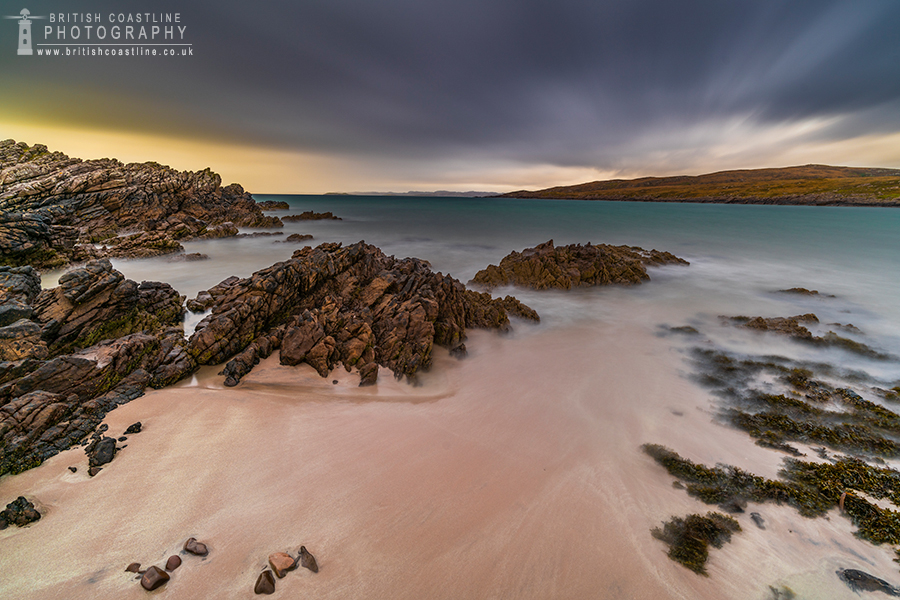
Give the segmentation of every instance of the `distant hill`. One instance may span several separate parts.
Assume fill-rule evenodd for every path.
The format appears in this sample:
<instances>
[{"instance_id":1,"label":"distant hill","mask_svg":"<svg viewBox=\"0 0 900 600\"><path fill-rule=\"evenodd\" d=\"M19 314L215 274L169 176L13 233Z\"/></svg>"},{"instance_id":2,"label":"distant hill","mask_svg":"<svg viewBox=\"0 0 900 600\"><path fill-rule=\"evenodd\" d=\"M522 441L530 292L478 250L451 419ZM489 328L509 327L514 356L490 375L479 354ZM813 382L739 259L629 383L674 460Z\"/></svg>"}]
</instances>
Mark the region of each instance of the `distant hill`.
<instances>
[{"instance_id":1,"label":"distant hill","mask_svg":"<svg viewBox=\"0 0 900 600\"><path fill-rule=\"evenodd\" d=\"M393 192L354 192L350 193L334 192L329 192L324 195L340 195L363 196L400 196L423 197L476 197L495 196L494 192L467 191L461 192L442 190L429 192L423 191Z\"/></svg>"},{"instance_id":2,"label":"distant hill","mask_svg":"<svg viewBox=\"0 0 900 600\"><path fill-rule=\"evenodd\" d=\"M725 171L696 176L650 177L628 180L616 180L598 181L570 186L561 186L535 191L516 191L496 197L630 201L817 205L900 206L900 169L839 167L823 165L806 165L791 167Z\"/></svg>"}]
</instances>

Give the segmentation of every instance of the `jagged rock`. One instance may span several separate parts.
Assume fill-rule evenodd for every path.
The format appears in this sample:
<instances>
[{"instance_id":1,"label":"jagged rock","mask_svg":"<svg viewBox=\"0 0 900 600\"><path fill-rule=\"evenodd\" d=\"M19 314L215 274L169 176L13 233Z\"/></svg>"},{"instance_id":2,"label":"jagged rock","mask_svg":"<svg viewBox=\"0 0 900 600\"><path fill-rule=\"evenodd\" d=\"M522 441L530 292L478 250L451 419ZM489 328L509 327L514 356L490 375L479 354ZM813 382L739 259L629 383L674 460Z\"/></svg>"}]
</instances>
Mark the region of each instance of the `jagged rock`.
<instances>
[{"instance_id":1,"label":"jagged rock","mask_svg":"<svg viewBox=\"0 0 900 600\"><path fill-rule=\"evenodd\" d=\"M156 566L150 566L141 578L141 586L145 589L149 591L155 590L165 584L170 578L169 574Z\"/></svg>"},{"instance_id":2,"label":"jagged rock","mask_svg":"<svg viewBox=\"0 0 900 600\"><path fill-rule=\"evenodd\" d=\"M168 284L156 282L144 282L139 285L112 268L108 259L90 262L66 273L60 278L58 287L40 293L34 303L35 321L43 326L43 338L47 341L51 354L56 355L87 347L103 339L109 339L140 331L159 333L166 328L180 325L184 312L182 305L184 299Z\"/></svg>"},{"instance_id":3,"label":"jagged rock","mask_svg":"<svg viewBox=\"0 0 900 600\"><path fill-rule=\"evenodd\" d=\"M165 566L165 570L169 572L173 571L179 567L180 567L182 563L182 559L177 555L173 555L168 558Z\"/></svg>"},{"instance_id":4,"label":"jagged rock","mask_svg":"<svg viewBox=\"0 0 900 600\"><path fill-rule=\"evenodd\" d=\"M293 570L296 566L296 562L289 554L282 552L276 552L268 555L268 562L275 574L279 578L283 578L288 571Z\"/></svg>"},{"instance_id":5,"label":"jagged rock","mask_svg":"<svg viewBox=\"0 0 900 600\"><path fill-rule=\"evenodd\" d=\"M303 234L295 233L288 236L282 243L298 243L313 240L313 236L309 234Z\"/></svg>"},{"instance_id":6,"label":"jagged rock","mask_svg":"<svg viewBox=\"0 0 900 600\"><path fill-rule=\"evenodd\" d=\"M0 530L6 529L10 525L14 525L21 527L40 519L41 515L35 508L32 502L27 500L25 497L21 496L7 505L5 510L0 511Z\"/></svg>"},{"instance_id":7,"label":"jagged rock","mask_svg":"<svg viewBox=\"0 0 900 600\"><path fill-rule=\"evenodd\" d=\"M114 459L116 451L116 439L109 437L104 437L95 444L88 446L85 451L89 459L89 467L98 467L109 463Z\"/></svg>"},{"instance_id":8,"label":"jagged rock","mask_svg":"<svg viewBox=\"0 0 900 600\"><path fill-rule=\"evenodd\" d=\"M257 205L264 211L277 210L289 210L290 208L289 204L285 201L280 201L269 200L265 201L257 201Z\"/></svg>"},{"instance_id":9,"label":"jagged rock","mask_svg":"<svg viewBox=\"0 0 900 600\"><path fill-rule=\"evenodd\" d=\"M379 370L378 364L371 362L363 365L359 368L360 380L359 386L364 387L376 384Z\"/></svg>"},{"instance_id":10,"label":"jagged rock","mask_svg":"<svg viewBox=\"0 0 900 600\"><path fill-rule=\"evenodd\" d=\"M0 262L10 265L30 264L39 268L55 268L76 260L84 260L97 255L90 244L103 241L111 255L151 255L176 244L181 240L236 235L239 227L281 227L279 218L264 215L261 209L238 184L222 187L220 176L210 171L180 172L156 163L125 164L109 159L81 161L39 145L31 146L6 139L0 143L0 169L5 174L0 181ZM107 242L121 232L131 234L128 241Z\"/></svg>"},{"instance_id":11,"label":"jagged rock","mask_svg":"<svg viewBox=\"0 0 900 600\"><path fill-rule=\"evenodd\" d=\"M569 289L573 287L615 284L637 284L649 279L645 265L685 264L689 263L669 253L652 250L648 251L638 247L580 244L556 247L550 240L535 247L518 252L514 251L502 259L499 265L491 265L476 274L470 283L479 285L488 290L502 286L513 285L540 290L547 289Z\"/></svg>"},{"instance_id":12,"label":"jagged rock","mask_svg":"<svg viewBox=\"0 0 900 600\"><path fill-rule=\"evenodd\" d=\"M792 317L776 317L770 318L756 317L747 319L743 324L744 327L765 331L771 331L799 339L811 340L813 337L812 333L801 323L818 323L819 321L815 314L809 313L803 315L799 315ZM736 316L733 320L740 321L744 318Z\"/></svg>"},{"instance_id":13,"label":"jagged rock","mask_svg":"<svg viewBox=\"0 0 900 600\"><path fill-rule=\"evenodd\" d=\"M207 547L204 543L198 542L195 538L191 537L185 543L183 549L187 552L199 556L206 556L209 552Z\"/></svg>"},{"instance_id":14,"label":"jagged rock","mask_svg":"<svg viewBox=\"0 0 900 600\"><path fill-rule=\"evenodd\" d=\"M341 218L334 215L330 212L318 213L311 211L306 211L297 215L288 215L281 218L284 221L293 221L316 220L342 220Z\"/></svg>"},{"instance_id":15,"label":"jagged rock","mask_svg":"<svg viewBox=\"0 0 900 600\"><path fill-rule=\"evenodd\" d=\"M123 434L129 435L127 434L134 434L142 432L142 422L136 422L128 427Z\"/></svg>"},{"instance_id":16,"label":"jagged rock","mask_svg":"<svg viewBox=\"0 0 900 600\"><path fill-rule=\"evenodd\" d=\"M317 573L319 569L315 557L310 553L308 551L305 546L301 546L299 553L300 566L306 568L315 573Z\"/></svg>"},{"instance_id":17,"label":"jagged rock","mask_svg":"<svg viewBox=\"0 0 900 600\"><path fill-rule=\"evenodd\" d=\"M46 359L50 354L47 345L42 339L42 328L36 323L26 318L22 318L11 324L0 328L0 361L10 362L19 361L30 358L40 360Z\"/></svg>"},{"instance_id":18,"label":"jagged rock","mask_svg":"<svg viewBox=\"0 0 900 600\"><path fill-rule=\"evenodd\" d=\"M100 467L90 467L88 471L89 476L92 477L96 476L103 469Z\"/></svg>"},{"instance_id":19,"label":"jagged rock","mask_svg":"<svg viewBox=\"0 0 900 600\"><path fill-rule=\"evenodd\" d=\"M338 363L359 369L364 383L371 383L378 370L368 365L375 363L392 369L397 376L413 378L418 370L430 367L433 343L453 348L465 338L465 327L509 328L508 310L533 319L538 315L513 298L493 299L489 294L472 292L451 277L432 272L425 261L387 257L378 249L362 242L347 247L331 243L296 251L291 259L254 273L250 278L224 281L197 299L198 306L213 306L213 312L199 324L188 345L188 352L198 364L217 364L234 357L224 371L228 385L236 384L260 356L251 344L262 336L280 339L280 361L289 366L305 362L324 376Z\"/></svg>"},{"instance_id":20,"label":"jagged rock","mask_svg":"<svg viewBox=\"0 0 900 600\"><path fill-rule=\"evenodd\" d=\"M22 319L30 319L33 312L30 305L41 290L40 274L30 266L14 267L0 266L0 327L8 326Z\"/></svg>"},{"instance_id":21,"label":"jagged rock","mask_svg":"<svg viewBox=\"0 0 900 600\"><path fill-rule=\"evenodd\" d=\"M265 594L267 595L275 593L275 579L272 572L267 569L260 574L254 587L255 594Z\"/></svg>"}]
</instances>

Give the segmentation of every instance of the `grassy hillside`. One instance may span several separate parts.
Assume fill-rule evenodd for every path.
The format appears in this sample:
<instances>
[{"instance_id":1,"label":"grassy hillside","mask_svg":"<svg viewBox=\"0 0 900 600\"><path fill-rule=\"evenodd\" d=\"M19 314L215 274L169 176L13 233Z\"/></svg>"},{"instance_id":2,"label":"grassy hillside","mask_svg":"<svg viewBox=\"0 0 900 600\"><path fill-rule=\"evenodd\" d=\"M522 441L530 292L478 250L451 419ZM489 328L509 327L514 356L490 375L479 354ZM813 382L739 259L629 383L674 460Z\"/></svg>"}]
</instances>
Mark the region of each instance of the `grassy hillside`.
<instances>
[{"instance_id":1,"label":"grassy hillside","mask_svg":"<svg viewBox=\"0 0 900 600\"><path fill-rule=\"evenodd\" d=\"M599 181L571 186L563 186L534 191L516 191L502 197L562 199L702 202L730 203L900 206L900 169L838 167L823 165L807 165L795 167L726 171L697 176L649 177L630 180Z\"/></svg>"}]
</instances>

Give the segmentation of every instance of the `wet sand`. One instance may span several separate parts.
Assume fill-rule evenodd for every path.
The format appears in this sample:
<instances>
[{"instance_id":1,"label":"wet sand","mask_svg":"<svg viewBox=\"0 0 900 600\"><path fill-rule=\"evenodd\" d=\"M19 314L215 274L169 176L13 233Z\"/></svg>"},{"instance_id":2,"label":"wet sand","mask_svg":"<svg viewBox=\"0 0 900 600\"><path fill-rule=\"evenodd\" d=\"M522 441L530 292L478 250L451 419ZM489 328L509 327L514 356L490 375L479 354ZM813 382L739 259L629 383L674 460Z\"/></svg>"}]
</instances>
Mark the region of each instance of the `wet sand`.
<instances>
[{"instance_id":1,"label":"wet sand","mask_svg":"<svg viewBox=\"0 0 900 600\"><path fill-rule=\"evenodd\" d=\"M188 555L159 595L166 598L248 598L269 553L306 546L319 560L319 574L300 569L277 581L275 597L356 598L609 598L767 598L769 585L789 585L800 597L857 598L833 573L838 568L860 568L884 577L897 572L890 548L877 548L855 539L845 518L808 520L786 507L751 505L738 519L743 529L723 550L712 550L706 579L667 559L665 546L648 532L671 516L712 510L671 485L672 479L639 449L644 442L663 443L695 461L732 463L771 477L778 471L781 455L756 447L745 434L714 423L708 395L682 376L687 367L671 343L654 336L649 315L624 312L615 319L556 328L521 326L513 337L473 331L468 342L469 358L459 362L437 348L435 366L418 388L393 381L384 369L377 387L358 389L356 376L339 370L323 380L309 367L281 368L275 355L262 363L236 388L223 388L214 368L203 371L191 382L148 394L108 414L109 435L120 435L129 424L140 420L145 426L95 479L87 477L87 459L80 447L60 454L36 469L0 480L0 498L7 502L20 495L36 499L44 518L28 528L0 531L0 598L141 598L147 594L124 568L133 561L161 566L191 535L210 545L206 559ZM757 529L748 516L753 509L765 516L767 530Z\"/></svg>"}]
</instances>

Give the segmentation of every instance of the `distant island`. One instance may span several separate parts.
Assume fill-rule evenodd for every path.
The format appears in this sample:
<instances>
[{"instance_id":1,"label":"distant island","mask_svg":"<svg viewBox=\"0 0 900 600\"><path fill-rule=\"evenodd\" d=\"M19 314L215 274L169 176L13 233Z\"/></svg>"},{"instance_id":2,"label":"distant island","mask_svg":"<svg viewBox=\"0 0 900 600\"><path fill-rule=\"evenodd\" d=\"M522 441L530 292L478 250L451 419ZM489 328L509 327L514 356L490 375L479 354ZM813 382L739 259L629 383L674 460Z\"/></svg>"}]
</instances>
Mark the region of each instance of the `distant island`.
<instances>
[{"instance_id":1,"label":"distant island","mask_svg":"<svg viewBox=\"0 0 900 600\"><path fill-rule=\"evenodd\" d=\"M334 195L347 196L400 196L423 197L460 197L464 198L479 197L489 197L497 195L493 192L479 191L467 191L461 192L441 190L431 192L421 191L395 192L329 192L325 194L330 196Z\"/></svg>"},{"instance_id":2,"label":"distant island","mask_svg":"<svg viewBox=\"0 0 900 600\"><path fill-rule=\"evenodd\" d=\"M555 187L534 191L522 190L492 197L626 201L805 205L834 206L900 206L900 170L883 168L860 168L819 165L804 165L791 167L725 171L696 176L648 177L629 180L618 179Z\"/></svg>"}]
</instances>

